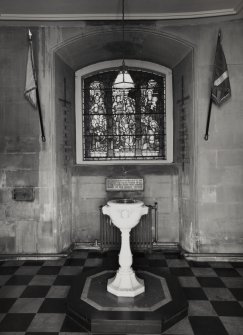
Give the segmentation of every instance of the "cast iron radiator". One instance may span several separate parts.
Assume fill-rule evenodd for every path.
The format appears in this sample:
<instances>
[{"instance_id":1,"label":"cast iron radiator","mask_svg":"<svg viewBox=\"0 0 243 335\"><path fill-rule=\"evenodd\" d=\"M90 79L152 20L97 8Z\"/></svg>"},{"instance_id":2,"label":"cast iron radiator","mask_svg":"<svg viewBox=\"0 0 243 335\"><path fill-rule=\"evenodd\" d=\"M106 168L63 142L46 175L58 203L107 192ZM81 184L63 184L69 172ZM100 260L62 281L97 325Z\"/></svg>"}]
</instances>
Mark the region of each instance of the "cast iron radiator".
<instances>
[{"instance_id":1,"label":"cast iron radiator","mask_svg":"<svg viewBox=\"0 0 243 335\"><path fill-rule=\"evenodd\" d=\"M152 250L153 243L156 239L157 231L157 203L155 203L154 206L148 205L149 209L147 215L142 216L139 223L136 227L131 230L130 240L131 244L131 248L134 250ZM119 229L113 225L111 220L109 216L102 213L102 206L100 206L100 246L102 250L113 249L120 249L121 239L121 234ZM155 231L155 239L153 239L153 231Z\"/></svg>"}]
</instances>

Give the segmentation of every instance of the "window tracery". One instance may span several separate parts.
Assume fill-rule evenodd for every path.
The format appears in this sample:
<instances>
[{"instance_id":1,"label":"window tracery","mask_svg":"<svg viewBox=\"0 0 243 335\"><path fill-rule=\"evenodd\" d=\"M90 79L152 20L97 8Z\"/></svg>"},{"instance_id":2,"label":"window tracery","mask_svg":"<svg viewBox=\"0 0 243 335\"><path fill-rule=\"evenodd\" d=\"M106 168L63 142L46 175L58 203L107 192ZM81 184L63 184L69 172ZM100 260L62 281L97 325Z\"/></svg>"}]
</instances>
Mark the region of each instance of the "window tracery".
<instances>
[{"instance_id":1,"label":"window tracery","mask_svg":"<svg viewBox=\"0 0 243 335\"><path fill-rule=\"evenodd\" d=\"M113 86L113 79L116 75L116 71L109 71L93 75L84 79L83 99L84 103L83 108L84 112L83 123L84 160L101 160L106 159L110 160L129 159L165 159L166 155L165 136L166 132L165 90L165 81L164 77L150 72L131 70L130 72L135 84L135 88L129 89L118 89Z\"/></svg>"}]
</instances>

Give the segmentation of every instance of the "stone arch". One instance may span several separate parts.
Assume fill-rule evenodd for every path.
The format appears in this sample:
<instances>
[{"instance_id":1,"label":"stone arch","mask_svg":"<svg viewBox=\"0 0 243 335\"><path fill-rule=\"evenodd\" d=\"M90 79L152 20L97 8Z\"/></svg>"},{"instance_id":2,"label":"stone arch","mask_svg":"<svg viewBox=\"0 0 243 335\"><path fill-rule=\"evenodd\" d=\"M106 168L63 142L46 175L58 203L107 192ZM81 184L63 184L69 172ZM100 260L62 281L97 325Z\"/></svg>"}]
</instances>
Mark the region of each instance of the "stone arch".
<instances>
[{"instance_id":1,"label":"stone arch","mask_svg":"<svg viewBox=\"0 0 243 335\"><path fill-rule=\"evenodd\" d=\"M171 34L152 29L135 27L130 27L125 32L125 40L123 45L122 36L122 29L107 27L106 29L94 29L84 33L78 33L64 40L54 48L54 52L62 58L64 62L76 71L81 68L98 62L123 58L138 59L152 62L172 68L182 60L186 54L193 50L194 46L190 42Z\"/></svg>"},{"instance_id":2,"label":"stone arch","mask_svg":"<svg viewBox=\"0 0 243 335\"><path fill-rule=\"evenodd\" d=\"M79 28L74 28L68 37L64 39L53 48L53 55L59 59L55 64L55 73L64 72L55 76L55 92L63 92L63 79L64 73L69 73L70 78L69 82L73 85L69 91L73 93L73 107L74 105L74 81L75 71L96 63L117 60L123 58L155 63L170 68L172 72L174 84L173 100L175 105L174 112L175 121L174 126L174 144L179 140L180 121L179 116L180 111L177 102L182 96L181 80L184 75L185 92L190 89L190 99L188 126L192 130L189 136L193 137L194 120L194 100L193 95L194 87L193 83L194 79L194 45L173 34L150 28L137 25L126 27L124 45L122 39L122 29L112 24L97 28L89 28L84 32ZM190 185L195 185L193 171L193 149L190 146L188 156L192 157L188 163L189 169L185 168L185 164L181 160L180 152L175 152L175 163L162 168L158 166L130 167L133 172L146 175L151 171L161 179L161 175L167 174L172 184L171 189L175 189L176 194L171 195L171 199L179 199L177 203L173 206L178 207L178 212L166 215L162 224L175 223L173 230L168 230L168 237L161 237L162 241L179 243L189 250L194 247L186 244L189 233L186 228L195 220L194 205L195 195L194 191ZM79 184L83 177L97 175L103 178L113 171L115 175L119 173L119 166L108 169L96 166L88 167L75 167L74 183L70 181L71 185ZM74 202L72 213L73 223L72 242L79 242L81 238L78 227L80 220L74 209L80 210L78 204L82 201L79 197L80 192L73 190ZM96 221L100 217L96 214L85 233L84 242L88 238L92 240L98 231L89 231ZM184 207L180 202L185 188L188 203ZM72 131L75 135L74 117L72 118L73 126ZM60 113L56 105L56 116ZM58 133L62 127L56 127ZM194 143L194 139L192 138L190 143ZM72 145L75 147L75 138ZM183 183L186 179L189 184ZM87 213L82 216L87 218ZM92 208L93 212L97 208ZM75 149L72 154L75 155ZM175 187L175 179L177 184Z\"/></svg>"}]
</instances>

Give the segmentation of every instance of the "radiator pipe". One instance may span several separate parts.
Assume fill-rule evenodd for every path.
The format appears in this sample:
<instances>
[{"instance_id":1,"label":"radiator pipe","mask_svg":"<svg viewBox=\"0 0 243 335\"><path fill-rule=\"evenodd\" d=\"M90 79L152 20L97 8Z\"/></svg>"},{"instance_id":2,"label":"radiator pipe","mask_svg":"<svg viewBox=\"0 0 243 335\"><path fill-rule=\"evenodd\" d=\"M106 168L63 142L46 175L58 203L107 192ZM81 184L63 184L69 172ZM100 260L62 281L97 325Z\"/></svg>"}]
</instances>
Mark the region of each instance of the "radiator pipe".
<instances>
[{"instance_id":1,"label":"radiator pipe","mask_svg":"<svg viewBox=\"0 0 243 335\"><path fill-rule=\"evenodd\" d=\"M158 222L157 217L157 213L158 203L156 202L154 203L155 215L155 220L154 218L155 226L155 238L154 242L157 243L158 241L158 225L157 220Z\"/></svg>"}]
</instances>

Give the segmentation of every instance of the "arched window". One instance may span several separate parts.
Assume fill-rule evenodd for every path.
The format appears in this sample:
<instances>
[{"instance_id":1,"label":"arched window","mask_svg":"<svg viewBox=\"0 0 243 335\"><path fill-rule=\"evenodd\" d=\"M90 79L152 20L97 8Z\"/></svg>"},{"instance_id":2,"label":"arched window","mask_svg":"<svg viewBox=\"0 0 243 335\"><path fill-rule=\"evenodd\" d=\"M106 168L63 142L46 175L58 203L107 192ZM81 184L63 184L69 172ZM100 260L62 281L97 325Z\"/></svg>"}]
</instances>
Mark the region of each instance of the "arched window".
<instances>
[{"instance_id":1,"label":"arched window","mask_svg":"<svg viewBox=\"0 0 243 335\"><path fill-rule=\"evenodd\" d=\"M128 163L167 163L172 162L173 152L172 142L173 138L172 97L171 70L148 62L141 62L140 67L137 61L126 60L134 84L134 89L118 89L113 86L117 73L117 65L113 66L112 62L105 62L80 70L76 72L76 134L77 164L120 163L124 161Z\"/></svg>"}]
</instances>

